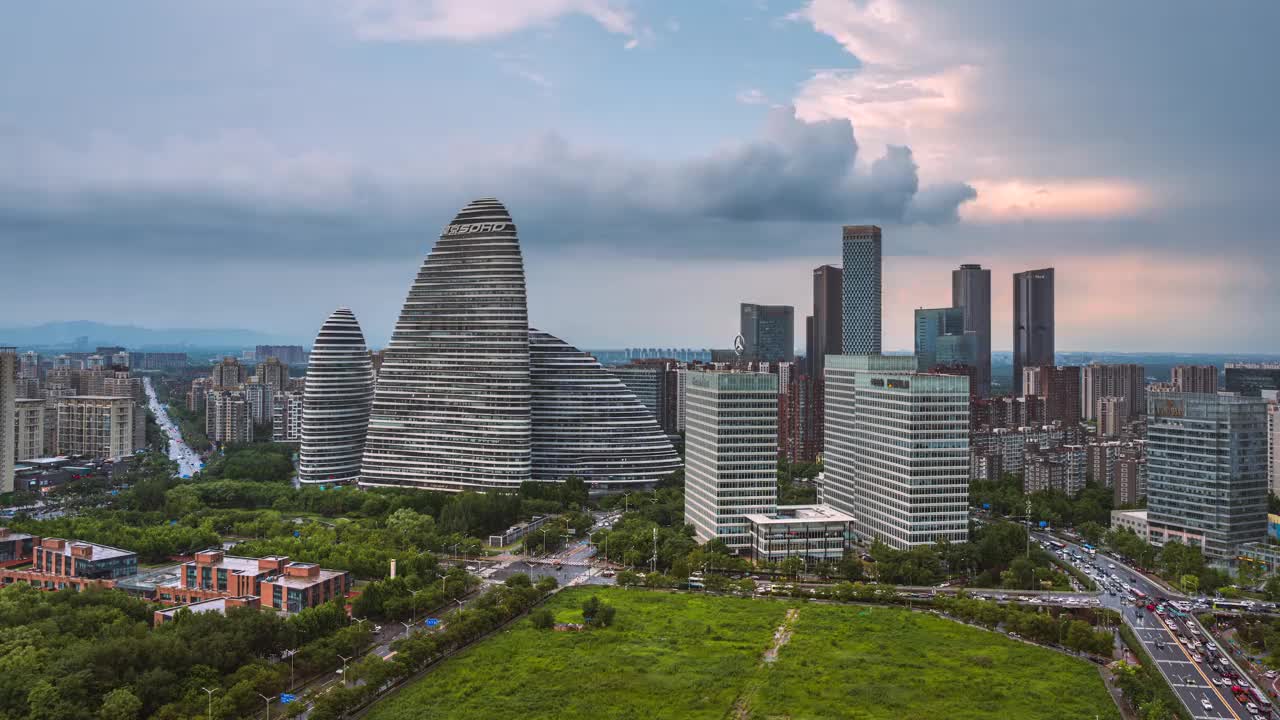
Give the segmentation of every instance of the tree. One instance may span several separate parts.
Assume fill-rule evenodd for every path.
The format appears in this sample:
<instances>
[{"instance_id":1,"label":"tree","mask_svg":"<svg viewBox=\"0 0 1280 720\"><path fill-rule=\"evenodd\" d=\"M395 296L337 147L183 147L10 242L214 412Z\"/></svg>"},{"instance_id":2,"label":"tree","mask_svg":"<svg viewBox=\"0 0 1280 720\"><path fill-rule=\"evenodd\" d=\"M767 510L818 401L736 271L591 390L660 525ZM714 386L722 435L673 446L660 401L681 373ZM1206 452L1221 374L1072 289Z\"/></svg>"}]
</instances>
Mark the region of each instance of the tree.
<instances>
[{"instance_id":1,"label":"tree","mask_svg":"<svg viewBox=\"0 0 1280 720\"><path fill-rule=\"evenodd\" d=\"M846 552L842 558L838 566L837 571L838 576L849 581L857 581L863 579L864 573L864 567L863 562L860 557L856 552Z\"/></svg>"},{"instance_id":2,"label":"tree","mask_svg":"<svg viewBox=\"0 0 1280 720\"><path fill-rule=\"evenodd\" d=\"M99 713L100 720L136 720L143 707L141 700L127 688L117 688L106 695Z\"/></svg>"},{"instance_id":3,"label":"tree","mask_svg":"<svg viewBox=\"0 0 1280 720\"><path fill-rule=\"evenodd\" d=\"M1096 546L1101 543L1106 532L1106 528L1096 522L1090 520L1082 523L1076 528L1083 539L1088 543Z\"/></svg>"},{"instance_id":4,"label":"tree","mask_svg":"<svg viewBox=\"0 0 1280 720\"><path fill-rule=\"evenodd\" d=\"M1280 601L1280 575L1272 575L1267 581L1264 586L1263 591L1267 599L1273 602Z\"/></svg>"},{"instance_id":5,"label":"tree","mask_svg":"<svg viewBox=\"0 0 1280 720\"><path fill-rule=\"evenodd\" d=\"M540 629L551 629L555 624L555 619L553 613L548 609L542 608L529 615L533 626Z\"/></svg>"}]
</instances>

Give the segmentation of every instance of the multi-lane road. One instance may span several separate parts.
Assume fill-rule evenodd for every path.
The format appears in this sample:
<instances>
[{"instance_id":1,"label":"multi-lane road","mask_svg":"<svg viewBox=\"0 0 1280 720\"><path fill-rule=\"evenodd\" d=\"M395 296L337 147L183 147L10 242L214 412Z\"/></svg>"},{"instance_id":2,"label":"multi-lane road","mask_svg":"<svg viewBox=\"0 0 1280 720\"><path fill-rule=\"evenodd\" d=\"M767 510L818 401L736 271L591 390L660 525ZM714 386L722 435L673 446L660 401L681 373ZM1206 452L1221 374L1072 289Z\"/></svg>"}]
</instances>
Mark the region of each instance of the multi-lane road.
<instances>
[{"instance_id":1,"label":"multi-lane road","mask_svg":"<svg viewBox=\"0 0 1280 720\"><path fill-rule=\"evenodd\" d=\"M1126 592L1100 594L1103 606L1121 613L1125 623L1132 629L1178 698L1196 720L1249 720L1272 717L1271 713L1253 713L1247 705L1239 702L1231 693L1231 686L1239 682L1225 679L1211 665L1206 653L1197 652L1175 636L1175 631L1186 637L1195 637L1192 628L1205 640L1212 638L1191 612L1178 619L1167 609L1162 616L1138 606ZM1112 558L1100 555L1092 563L1119 577L1122 584L1145 594L1155 605L1157 597L1184 601L1183 595L1157 584L1132 568ZM1066 542L1068 549L1085 557L1077 565L1089 571L1091 562L1083 548ZM1245 678L1244 673L1226 652L1216 655L1231 665L1229 669ZM1046 542L1059 539L1037 534L1036 539Z\"/></svg>"},{"instance_id":2,"label":"multi-lane road","mask_svg":"<svg viewBox=\"0 0 1280 720\"><path fill-rule=\"evenodd\" d=\"M184 477L190 477L202 468L203 464L198 454L184 443L179 429L169 416L165 407L159 401L152 384L151 378L147 377L144 380L144 387L148 397L149 406L157 421L169 438L168 456L179 464L179 476Z\"/></svg>"}]
</instances>

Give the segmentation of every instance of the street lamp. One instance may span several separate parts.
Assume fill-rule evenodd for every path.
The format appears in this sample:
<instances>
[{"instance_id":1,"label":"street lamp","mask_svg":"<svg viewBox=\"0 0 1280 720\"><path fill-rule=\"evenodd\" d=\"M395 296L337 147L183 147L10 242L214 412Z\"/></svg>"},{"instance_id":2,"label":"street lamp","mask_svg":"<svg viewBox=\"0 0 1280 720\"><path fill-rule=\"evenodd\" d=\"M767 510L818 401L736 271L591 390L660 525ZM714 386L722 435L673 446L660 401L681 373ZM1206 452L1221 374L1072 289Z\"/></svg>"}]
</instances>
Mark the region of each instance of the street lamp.
<instances>
[{"instance_id":1,"label":"street lamp","mask_svg":"<svg viewBox=\"0 0 1280 720\"><path fill-rule=\"evenodd\" d=\"M546 538L548 530L545 528L541 528L540 530L542 534L543 538L543 551L544 557L546 554Z\"/></svg>"},{"instance_id":2,"label":"street lamp","mask_svg":"<svg viewBox=\"0 0 1280 720\"><path fill-rule=\"evenodd\" d=\"M420 589L411 591L411 594L413 603L412 620L416 625L416 597L418 593L422 591L422 588L418 588Z\"/></svg>"},{"instance_id":3,"label":"street lamp","mask_svg":"<svg viewBox=\"0 0 1280 720\"><path fill-rule=\"evenodd\" d=\"M270 706L271 702L276 698L274 697L268 697L260 693L257 694L263 699L266 705L266 720L270 720Z\"/></svg>"},{"instance_id":4,"label":"street lamp","mask_svg":"<svg viewBox=\"0 0 1280 720\"><path fill-rule=\"evenodd\" d=\"M346 679L347 663L354 658L349 658L338 654L338 657L343 660L342 676L344 685L344 689L347 685L347 677Z\"/></svg>"},{"instance_id":5,"label":"street lamp","mask_svg":"<svg viewBox=\"0 0 1280 720\"><path fill-rule=\"evenodd\" d=\"M622 493L624 496L624 515L628 511L629 505L629 496L631 493L631 491L626 491Z\"/></svg>"},{"instance_id":6,"label":"street lamp","mask_svg":"<svg viewBox=\"0 0 1280 720\"><path fill-rule=\"evenodd\" d=\"M207 715L210 720L213 718L212 713L212 694L220 688L211 689L202 687L201 689L208 694L208 708Z\"/></svg>"},{"instance_id":7,"label":"street lamp","mask_svg":"<svg viewBox=\"0 0 1280 720\"><path fill-rule=\"evenodd\" d=\"M399 621L405 628L406 633L405 634L406 639L409 636L411 628L413 625L409 623L405 623L404 621Z\"/></svg>"},{"instance_id":8,"label":"street lamp","mask_svg":"<svg viewBox=\"0 0 1280 720\"><path fill-rule=\"evenodd\" d=\"M464 604L462 600L455 598L455 602L459 605L459 618L463 615L464 610L463 606Z\"/></svg>"},{"instance_id":9,"label":"street lamp","mask_svg":"<svg viewBox=\"0 0 1280 720\"><path fill-rule=\"evenodd\" d=\"M290 682L289 686L291 690L294 685L294 657L298 651L296 648L291 650L285 650L283 654L284 656L289 658L290 662Z\"/></svg>"}]
</instances>

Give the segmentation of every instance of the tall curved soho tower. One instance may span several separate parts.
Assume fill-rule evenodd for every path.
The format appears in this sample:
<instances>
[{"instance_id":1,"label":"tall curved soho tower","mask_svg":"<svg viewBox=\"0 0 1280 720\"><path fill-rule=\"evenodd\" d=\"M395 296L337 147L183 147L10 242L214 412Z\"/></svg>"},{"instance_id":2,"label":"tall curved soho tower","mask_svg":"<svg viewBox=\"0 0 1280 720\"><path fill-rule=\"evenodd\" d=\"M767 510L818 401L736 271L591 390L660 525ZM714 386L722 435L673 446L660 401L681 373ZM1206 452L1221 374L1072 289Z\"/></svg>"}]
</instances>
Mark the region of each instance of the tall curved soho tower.
<instances>
[{"instance_id":1,"label":"tall curved soho tower","mask_svg":"<svg viewBox=\"0 0 1280 720\"><path fill-rule=\"evenodd\" d=\"M307 369L302 411L299 480L304 483L337 483L357 480L359 476L373 391L373 378L371 360L358 322L350 309L341 306L331 314L322 326L315 340Z\"/></svg>"},{"instance_id":2,"label":"tall curved soho tower","mask_svg":"<svg viewBox=\"0 0 1280 720\"><path fill-rule=\"evenodd\" d=\"M531 477L530 367L525 277L516 228L504 205L487 197L466 205L446 228L423 263L407 297L379 371L365 451L361 484L376 486L408 486L438 490L510 490Z\"/></svg>"},{"instance_id":3,"label":"tall curved soho tower","mask_svg":"<svg viewBox=\"0 0 1280 720\"><path fill-rule=\"evenodd\" d=\"M558 481L574 475L605 489L655 481L681 466L677 454L652 415L620 381L605 372L593 358L558 339L529 329L523 263L515 226L504 205L486 197L466 205L445 229L422 265L407 297L378 374L361 469L361 485L453 491L511 491L527 480Z\"/></svg>"}]
</instances>

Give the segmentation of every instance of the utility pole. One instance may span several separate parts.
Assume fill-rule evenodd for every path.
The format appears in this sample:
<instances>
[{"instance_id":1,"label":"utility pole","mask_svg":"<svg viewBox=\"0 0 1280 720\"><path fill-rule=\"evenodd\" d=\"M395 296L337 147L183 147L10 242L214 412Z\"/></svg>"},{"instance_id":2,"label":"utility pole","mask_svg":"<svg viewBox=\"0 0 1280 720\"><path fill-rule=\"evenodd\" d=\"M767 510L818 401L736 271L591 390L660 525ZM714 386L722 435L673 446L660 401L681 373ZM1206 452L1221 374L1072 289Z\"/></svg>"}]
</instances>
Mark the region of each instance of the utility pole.
<instances>
[{"instance_id":1,"label":"utility pole","mask_svg":"<svg viewBox=\"0 0 1280 720\"><path fill-rule=\"evenodd\" d=\"M259 697L263 698L266 705L266 720L270 720L270 703L276 698L266 696L258 692Z\"/></svg>"},{"instance_id":2,"label":"utility pole","mask_svg":"<svg viewBox=\"0 0 1280 720\"><path fill-rule=\"evenodd\" d=\"M338 654L338 657L343 660L342 676L345 689L347 686L347 677L346 679L347 663L354 658L349 658Z\"/></svg>"},{"instance_id":3,"label":"utility pole","mask_svg":"<svg viewBox=\"0 0 1280 720\"><path fill-rule=\"evenodd\" d=\"M1031 500L1028 498L1025 505L1026 509L1027 535L1027 544L1026 551L1027 557L1029 560L1030 552L1031 528L1032 520L1031 516L1032 510Z\"/></svg>"},{"instance_id":4,"label":"utility pole","mask_svg":"<svg viewBox=\"0 0 1280 720\"><path fill-rule=\"evenodd\" d=\"M294 657L297 652L296 648L291 650L285 650L283 655L290 659L290 682L289 687L292 691L294 684Z\"/></svg>"}]
</instances>

